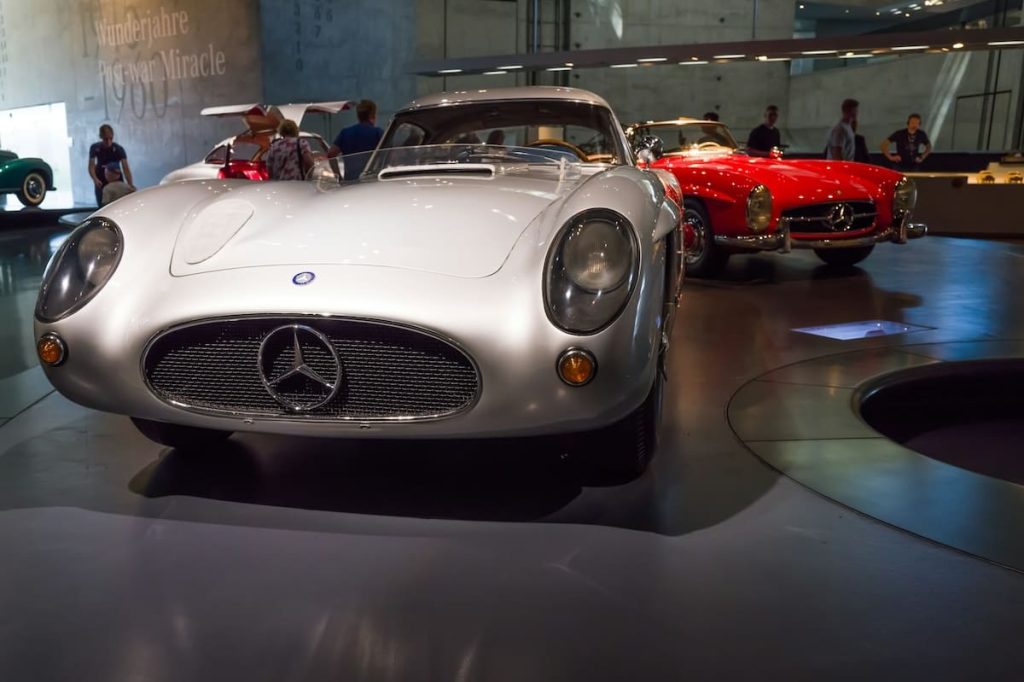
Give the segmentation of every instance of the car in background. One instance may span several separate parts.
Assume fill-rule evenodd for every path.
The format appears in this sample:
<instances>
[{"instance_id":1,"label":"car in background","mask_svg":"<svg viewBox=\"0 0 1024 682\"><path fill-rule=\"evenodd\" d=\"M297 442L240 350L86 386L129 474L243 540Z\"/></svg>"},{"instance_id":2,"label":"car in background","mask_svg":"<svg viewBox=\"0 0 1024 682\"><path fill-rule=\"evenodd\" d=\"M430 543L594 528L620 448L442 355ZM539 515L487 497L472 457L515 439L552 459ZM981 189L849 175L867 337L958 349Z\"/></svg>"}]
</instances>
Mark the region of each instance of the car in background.
<instances>
[{"instance_id":1,"label":"car in background","mask_svg":"<svg viewBox=\"0 0 1024 682\"><path fill-rule=\"evenodd\" d=\"M926 225L910 222L917 197L913 181L900 173L874 165L844 161L783 159L777 150L768 157L753 157L742 150L723 123L687 118L663 121L637 123L627 127L627 137L645 166L670 172L679 181L684 197L684 248L687 273L700 277L711 277L721 272L731 254L764 251L788 252L795 248L812 249L827 265L850 266L868 257L876 243L889 241L901 244L926 234Z\"/></svg>"},{"instance_id":2,"label":"car in background","mask_svg":"<svg viewBox=\"0 0 1024 682\"><path fill-rule=\"evenodd\" d=\"M22 158L12 151L0 150L0 193L13 193L25 207L38 207L44 200L48 190L54 190L52 170L48 163L39 158L28 157Z\"/></svg>"},{"instance_id":3,"label":"car in background","mask_svg":"<svg viewBox=\"0 0 1024 682\"><path fill-rule=\"evenodd\" d=\"M415 101L394 116L378 149L356 164L362 171L350 180L329 161L319 161L309 181L266 185L229 179L169 184L138 192L96 212L71 234L46 271L35 311L38 351L48 378L65 397L94 408L129 415L145 435L168 446L200 450L236 431L350 438L466 438L589 434L563 439L586 461L607 472L632 475L643 469L654 447L661 406L663 368L681 283L680 193L670 174L637 169L623 132L606 102L588 91L556 87L519 87L433 95Z\"/></svg>"},{"instance_id":4,"label":"car in background","mask_svg":"<svg viewBox=\"0 0 1024 682\"><path fill-rule=\"evenodd\" d=\"M300 125L304 117L309 113L334 114L351 108L355 104L349 100L328 102L276 105L265 105L256 103L208 107L201 110L200 115L219 118L240 117L246 125L246 131L218 143L202 160L171 172L162 178L160 184L189 180L219 178L224 179L231 178L261 181L269 178L264 157L271 143L277 136L277 130L283 120L290 119ZM299 136L308 143L314 159L326 158L329 144L318 134L301 131Z\"/></svg>"}]
</instances>

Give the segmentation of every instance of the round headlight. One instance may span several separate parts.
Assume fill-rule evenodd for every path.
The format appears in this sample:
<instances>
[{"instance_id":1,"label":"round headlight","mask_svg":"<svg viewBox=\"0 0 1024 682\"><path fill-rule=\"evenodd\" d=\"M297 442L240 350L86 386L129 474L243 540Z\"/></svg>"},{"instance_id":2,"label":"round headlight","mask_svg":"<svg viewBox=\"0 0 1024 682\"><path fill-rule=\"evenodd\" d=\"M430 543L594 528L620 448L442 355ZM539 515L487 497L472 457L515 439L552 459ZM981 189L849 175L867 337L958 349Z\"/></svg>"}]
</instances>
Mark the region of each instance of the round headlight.
<instances>
[{"instance_id":1,"label":"round headlight","mask_svg":"<svg viewBox=\"0 0 1024 682\"><path fill-rule=\"evenodd\" d=\"M560 328L571 333L588 334L598 331L611 323L626 305L636 279L639 265L639 252L633 227L624 216L608 209L591 209L578 214L569 220L555 238L545 269L545 304L551 320Z\"/></svg>"},{"instance_id":2,"label":"round headlight","mask_svg":"<svg viewBox=\"0 0 1024 682\"><path fill-rule=\"evenodd\" d=\"M111 275L120 255L118 247L119 237L112 229L93 229L84 233L78 246L77 259L82 272L87 282L95 287L101 284Z\"/></svg>"},{"instance_id":3,"label":"round headlight","mask_svg":"<svg viewBox=\"0 0 1024 682\"><path fill-rule=\"evenodd\" d=\"M617 288L623 284L630 271L631 242L628 235L624 234L613 224L603 221L589 221L571 229L565 241L563 251L563 262L567 276L580 288L590 292L598 292Z\"/></svg>"},{"instance_id":4,"label":"round headlight","mask_svg":"<svg viewBox=\"0 0 1024 682\"><path fill-rule=\"evenodd\" d=\"M772 216L772 199L770 190L763 185L757 185L748 194L746 213L748 227L755 232L762 232L769 227Z\"/></svg>"},{"instance_id":5,"label":"round headlight","mask_svg":"<svg viewBox=\"0 0 1024 682\"><path fill-rule=\"evenodd\" d=\"M61 319L86 304L109 279L118 265L123 249L121 232L113 222L105 218L92 218L76 228L53 257L45 272L36 307L36 316L40 321L51 322Z\"/></svg>"},{"instance_id":6,"label":"round headlight","mask_svg":"<svg viewBox=\"0 0 1024 682\"><path fill-rule=\"evenodd\" d=\"M917 197L916 186L913 180L903 175L896 184L893 197L893 207L894 211L910 211L915 207Z\"/></svg>"}]
</instances>

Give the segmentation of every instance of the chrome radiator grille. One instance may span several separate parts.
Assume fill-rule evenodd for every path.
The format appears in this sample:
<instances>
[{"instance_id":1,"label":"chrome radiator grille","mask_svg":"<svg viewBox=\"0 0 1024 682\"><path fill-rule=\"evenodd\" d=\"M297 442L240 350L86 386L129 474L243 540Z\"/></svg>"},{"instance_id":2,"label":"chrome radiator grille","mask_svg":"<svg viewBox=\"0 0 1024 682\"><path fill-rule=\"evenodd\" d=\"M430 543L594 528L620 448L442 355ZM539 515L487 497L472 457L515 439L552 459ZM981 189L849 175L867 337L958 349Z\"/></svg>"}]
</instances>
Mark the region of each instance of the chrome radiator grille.
<instances>
[{"instance_id":1,"label":"chrome radiator grille","mask_svg":"<svg viewBox=\"0 0 1024 682\"><path fill-rule=\"evenodd\" d=\"M436 418L456 414L472 405L480 388L476 367L461 350L441 339L415 329L362 320L272 317L209 321L171 329L152 340L143 358L143 371L152 392L165 401L193 411L282 418L369 421ZM302 381L268 387L268 378L287 375L295 354L288 355L289 335L298 324L309 339L324 339L321 345L308 346L301 355L310 376L338 379L336 392L321 405L298 410L289 402L303 402L303 395L317 391L316 382ZM285 337L281 357L261 356L261 344L272 334ZM315 396L304 403L311 406L318 402Z\"/></svg>"},{"instance_id":2,"label":"chrome radiator grille","mask_svg":"<svg viewBox=\"0 0 1024 682\"><path fill-rule=\"evenodd\" d=\"M784 211L782 217L789 221L791 233L823 233L834 232L838 233L861 230L872 226L877 216L875 205L869 201L852 201L810 205Z\"/></svg>"}]
</instances>

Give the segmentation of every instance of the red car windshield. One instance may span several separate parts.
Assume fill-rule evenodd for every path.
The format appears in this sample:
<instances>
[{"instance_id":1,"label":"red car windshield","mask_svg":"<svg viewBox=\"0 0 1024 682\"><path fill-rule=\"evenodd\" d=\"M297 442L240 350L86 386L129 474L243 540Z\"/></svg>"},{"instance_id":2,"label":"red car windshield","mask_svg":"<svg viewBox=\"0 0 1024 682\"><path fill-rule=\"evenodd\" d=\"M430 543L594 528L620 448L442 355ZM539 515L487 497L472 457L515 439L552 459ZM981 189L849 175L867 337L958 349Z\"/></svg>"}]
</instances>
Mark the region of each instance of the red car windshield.
<instances>
[{"instance_id":1,"label":"red car windshield","mask_svg":"<svg viewBox=\"0 0 1024 682\"><path fill-rule=\"evenodd\" d=\"M662 152L666 155L711 152L732 152L738 150L738 145L727 127L720 123L705 121L684 122L635 126L631 132L631 138L634 144L644 137L653 136L660 138L663 146Z\"/></svg>"}]
</instances>

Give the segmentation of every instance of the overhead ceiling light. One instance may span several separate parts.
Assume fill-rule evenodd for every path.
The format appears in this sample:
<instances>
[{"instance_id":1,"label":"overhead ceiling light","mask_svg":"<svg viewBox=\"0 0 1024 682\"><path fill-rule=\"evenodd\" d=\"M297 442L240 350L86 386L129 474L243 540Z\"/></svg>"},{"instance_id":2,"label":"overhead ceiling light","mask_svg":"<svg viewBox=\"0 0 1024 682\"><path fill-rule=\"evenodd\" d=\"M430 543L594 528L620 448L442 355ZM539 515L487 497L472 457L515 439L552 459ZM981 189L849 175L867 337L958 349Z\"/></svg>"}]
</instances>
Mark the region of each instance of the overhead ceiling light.
<instances>
[{"instance_id":1,"label":"overhead ceiling light","mask_svg":"<svg viewBox=\"0 0 1024 682\"><path fill-rule=\"evenodd\" d=\"M890 48L894 51L924 50L930 47L927 45L911 45L909 46L898 46Z\"/></svg>"},{"instance_id":2,"label":"overhead ceiling light","mask_svg":"<svg viewBox=\"0 0 1024 682\"><path fill-rule=\"evenodd\" d=\"M483 75L503 75L508 73L507 71L503 70L497 70L493 71L489 71L483 72Z\"/></svg>"},{"instance_id":3,"label":"overhead ceiling light","mask_svg":"<svg viewBox=\"0 0 1024 682\"><path fill-rule=\"evenodd\" d=\"M804 55L818 55L833 54L839 52L836 50L812 50L808 51L802 51L801 54Z\"/></svg>"},{"instance_id":4,"label":"overhead ceiling light","mask_svg":"<svg viewBox=\"0 0 1024 682\"><path fill-rule=\"evenodd\" d=\"M716 59L737 59L746 57L746 54L726 54L724 55L714 55L713 58Z\"/></svg>"},{"instance_id":5,"label":"overhead ceiling light","mask_svg":"<svg viewBox=\"0 0 1024 682\"><path fill-rule=\"evenodd\" d=\"M960 42L957 42L952 45L953 50L954 49L961 49L964 47L964 43Z\"/></svg>"},{"instance_id":6,"label":"overhead ceiling light","mask_svg":"<svg viewBox=\"0 0 1024 682\"><path fill-rule=\"evenodd\" d=\"M1020 45L1024 45L1024 40L1010 40L1006 41L994 41L988 42L988 46L1001 46Z\"/></svg>"},{"instance_id":7,"label":"overhead ceiling light","mask_svg":"<svg viewBox=\"0 0 1024 682\"><path fill-rule=\"evenodd\" d=\"M623 64L613 64L609 66L612 68L633 68L639 65L636 63L625 63Z\"/></svg>"},{"instance_id":8,"label":"overhead ceiling light","mask_svg":"<svg viewBox=\"0 0 1024 682\"><path fill-rule=\"evenodd\" d=\"M438 74L452 74L461 73L463 69L444 69L438 71Z\"/></svg>"},{"instance_id":9,"label":"overhead ceiling light","mask_svg":"<svg viewBox=\"0 0 1024 682\"><path fill-rule=\"evenodd\" d=\"M637 62L642 63L647 63L662 62L667 61L667 57L653 57L651 58L642 58L637 60Z\"/></svg>"},{"instance_id":10,"label":"overhead ceiling light","mask_svg":"<svg viewBox=\"0 0 1024 682\"><path fill-rule=\"evenodd\" d=\"M697 61L679 62L679 65L704 65L709 63L705 60L695 60Z\"/></svg>"},{"instance_id":11,"label":"overhead ceiling light","mask_svg":"<svg viewBox=\"0 0 1024 682\"><path fill-rule=\"evenodd\" d=\"M497 69L502 70L510 70L521 69L524 67L521 65L509 65L505 66L498 66Z\"/></svg>"},{"instance_id":12,"label":"overhead ceiling light","mask_svg":"<svg viewBox=\"0 0 1024 682\"><path fill-rule=\"evenodd\" d=\"M776 58L766 58L760 61L767 62L783 62L790 61L790 57L778 57Z\"/></svg>"},{"instance_id":13,"label":"overhead ceiling light","mask_svg":"<svg viewBox=\"0 0 1024 682\"><path fill-rule=\"evenodd\" d=\"M849 52L843 55L840 55L840 58L844 59L865 58L870 58L875 56L869 53L865 54L858 54L851 52Z\"/></svg>"},{"instance_id":14,"label":"overhead ceiling light","mask_svg":"<svg viewBox=\"0 0 1024 682\"><path fill-rule=\"evenodd\" d=\"M546 71L554 72L561 71L567 71L572 70L571 67L551 67L546 69Z\"/></svg>"}]
</instances>

